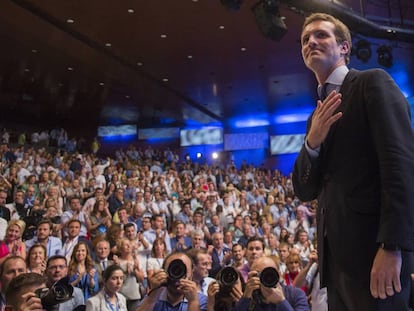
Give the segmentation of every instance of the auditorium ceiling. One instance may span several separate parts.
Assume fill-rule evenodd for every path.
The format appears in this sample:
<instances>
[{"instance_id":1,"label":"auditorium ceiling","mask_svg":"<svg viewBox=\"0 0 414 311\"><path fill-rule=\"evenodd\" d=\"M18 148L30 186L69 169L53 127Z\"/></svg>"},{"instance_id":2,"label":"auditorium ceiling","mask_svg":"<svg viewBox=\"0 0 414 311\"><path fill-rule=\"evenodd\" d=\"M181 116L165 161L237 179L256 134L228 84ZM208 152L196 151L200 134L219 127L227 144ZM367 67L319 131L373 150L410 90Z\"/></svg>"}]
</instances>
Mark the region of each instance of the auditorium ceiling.
<instances>
[{"instance_id":1,"label":"auditorium ceiling","mask_svg":"<svg viewBox=\"0 0 414 311\"><path fill-rule=\"evenodd\" d=\"M387 71L399 70L399 62L403 62L411 82L414 69L414 3L410 0L345 0L341 1L307 0L270 0L276 5L288 31L277 40L268 39L259 29L253 9L259 0L231 1L221 0L41 0L0 0L0 95L1 123L6 124L15 123L44 128L62 124L65 128L89 129L99 125L118 124L136 124L140 127L167 127L184 126L190 123L208 124L256 116L270 117L282 111L302 111L311 105L316 86L313 76L303 65L300 53L300 29L305 15L310 11L326 11L348 19L356 41L363 37L372 43L372 57L365 63L353 56L351 66L359 68L378 66L376 50L382 43L393 47L394 63ZM225 4L241 2L240 9L229 9Z\"/></svg>"}]
</instances>

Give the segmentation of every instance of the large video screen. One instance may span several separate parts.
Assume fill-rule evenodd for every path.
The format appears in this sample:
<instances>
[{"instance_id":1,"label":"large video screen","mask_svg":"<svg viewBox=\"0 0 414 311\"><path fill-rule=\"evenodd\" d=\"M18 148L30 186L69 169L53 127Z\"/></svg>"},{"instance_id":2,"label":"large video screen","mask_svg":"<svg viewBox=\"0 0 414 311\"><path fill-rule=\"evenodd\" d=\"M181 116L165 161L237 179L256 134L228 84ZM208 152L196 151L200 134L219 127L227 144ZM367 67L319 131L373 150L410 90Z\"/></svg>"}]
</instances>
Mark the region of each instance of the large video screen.
<instances>
[{"instance_id":1,"label":"large video screen","mask_svg":"<svg viewBox=\"0 0 414 311\"><path fill-rule=\"evenodd\" d=\"M281 135L271 136L270 139L270 151L272 155L282 154L286 154L295 153L299 152L303 144L305 138L305 134L296 134L294 135Z\"/></svg>"},{"instance_id":2,"label":"large video screen","mask_svg":"<svg viewBox=\"0 0 414 311\"><path fill-rule=\"evenodd\" d=\"M263 132L261 133L246 133L224 134L224 150L228 151L237 150L262 149L267 148L268 144L268 137L269 139L268 133Z\"/></svg>"},{"instance_id":3,"label":"large video screen","mask_svg":"<svg viewBox=\"0 0 414 311\"><path fill-rule=\"evenodd\" d=\"M100 137L108 137L123 136L127 136L136 135L137 133L137 126L135 125L115 125L111 126L99 126L97 131L97 135Z\"/></svg>"},{"instance_id":4,"label":"large video screen","mask_svg":"<svg viewBox=\"0 0 414 311\"><path fill-rule=\"evenodd\" d=\"M149 139L159 139L174 138L178 138L179 136L179 128L147 128L145 129L139 129L138 132L138 137L140 140Z\"/></svg>"},{"instance_id":5,"label":"large video screen","mask_svg":"<svg viewBox=\"0 0 414 311\"><path fill-rule=\"evenodd\" d=\"M189 130L180 130L180 145L184 147L185 146L204 145L223 144L223 132L222 128L214 127L210 127L206 128Z\"/></svg>"}]
</instances>

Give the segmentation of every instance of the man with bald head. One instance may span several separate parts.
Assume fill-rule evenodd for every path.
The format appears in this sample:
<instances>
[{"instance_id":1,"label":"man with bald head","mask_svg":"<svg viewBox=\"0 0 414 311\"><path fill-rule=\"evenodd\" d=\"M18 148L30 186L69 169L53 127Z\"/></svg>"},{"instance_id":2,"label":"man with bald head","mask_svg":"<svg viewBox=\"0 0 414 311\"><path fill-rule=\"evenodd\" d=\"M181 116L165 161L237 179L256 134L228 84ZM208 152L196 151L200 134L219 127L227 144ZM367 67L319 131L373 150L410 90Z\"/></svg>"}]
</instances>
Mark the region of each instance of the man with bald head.
<instances>
[{"instance_id":1,"label":"man with bald head","mask_svg":"<svg viewBox=\"0 0 414 311\"><path fill-rule=\"evenodd\" d=\"M233 311L245 311L249 310L264 311L280 311L285 310L306 311L310 310L305 293L301 289L290 286L285 286L278 282L274 288L267 287L261 283L260 274L266 268L272 268L279 272L276 262L269 257L265 256L256 259L251 266L251 270L248 275L248 278L242 299L240 299Z\"/></svg>"}]
</instances>

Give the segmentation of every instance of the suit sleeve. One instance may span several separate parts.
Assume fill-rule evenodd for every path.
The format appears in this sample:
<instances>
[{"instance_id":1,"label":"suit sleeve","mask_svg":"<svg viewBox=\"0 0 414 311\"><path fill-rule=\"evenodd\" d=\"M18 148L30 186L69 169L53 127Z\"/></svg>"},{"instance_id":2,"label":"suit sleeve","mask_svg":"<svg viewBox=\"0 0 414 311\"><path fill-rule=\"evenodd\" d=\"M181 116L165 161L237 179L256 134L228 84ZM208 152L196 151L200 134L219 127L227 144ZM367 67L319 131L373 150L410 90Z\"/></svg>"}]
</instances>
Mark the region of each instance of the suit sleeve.
<instances>
[{"instance_id":1,"label":"suit sleeve","mask_svg":"<svg viewBox=\"0 0 414 311\"><path fill-rule=\"evenodd\" d=\"M293 174L293 178L292 178L295 194L303 201L309 201L314 199L317 197L320 187L320 166L319 164L320 160L320 156L315 158L311 157L307 151L304 143L299 153L294 165ZM307 134L309 131L311 123L312 115L308 118L307 127Z\"/></svg>"},{"instance_id":2,"label":"suit sleeve","mask_svg":"<svg viewBox=\"0 0 414 311\"><path fill-rule=\"evenodd\" d=\"M414 201L411 195L414 182L414 137L411 122L411 116L409 106L404 96L390 76L384 70L374 70L365 80L365 107L367 111L367 116L376 154L377 154L380 173L380 180L381 188L380 225L377 240L379 242L394 243L407 250L414 250Z\"/></svg>"}]
</instances>

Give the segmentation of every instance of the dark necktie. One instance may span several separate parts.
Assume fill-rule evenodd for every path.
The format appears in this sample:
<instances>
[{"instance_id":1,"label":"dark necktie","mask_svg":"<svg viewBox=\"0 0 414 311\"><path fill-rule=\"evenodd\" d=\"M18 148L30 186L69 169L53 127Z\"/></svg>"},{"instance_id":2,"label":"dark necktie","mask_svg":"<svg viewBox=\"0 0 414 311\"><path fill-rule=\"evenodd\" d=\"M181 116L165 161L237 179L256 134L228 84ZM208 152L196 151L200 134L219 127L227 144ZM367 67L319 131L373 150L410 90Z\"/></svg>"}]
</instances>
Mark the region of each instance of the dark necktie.
<instances>
[{"instance_id":1,"label":"dark necktie","mask_svg":"<svg viewBox=\"0 0 414 311\"><path fill-rule=\"evenodd\" d=\"M325 83L321 88L320 93L320 99L321 101L325 100L325 99L328 95L328 87L329 83Z\"/></svg>"}]
</instances>

